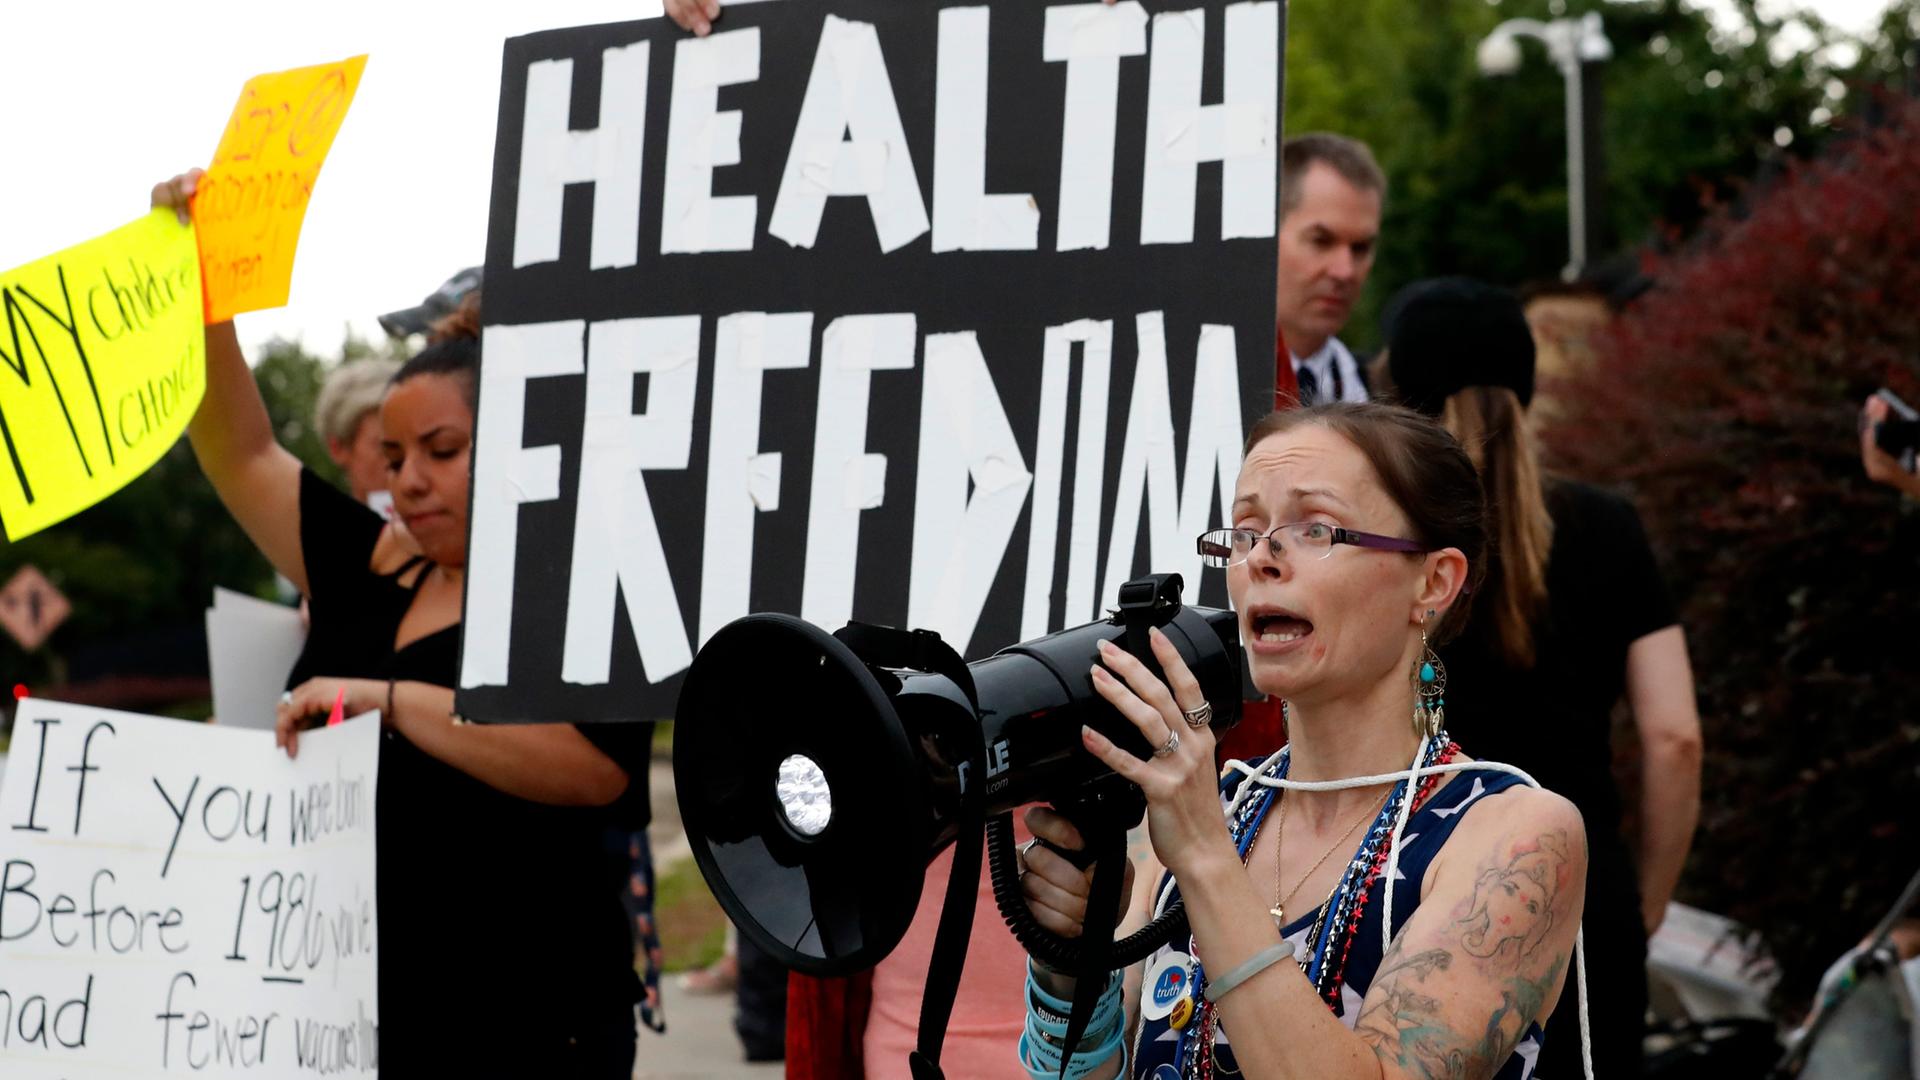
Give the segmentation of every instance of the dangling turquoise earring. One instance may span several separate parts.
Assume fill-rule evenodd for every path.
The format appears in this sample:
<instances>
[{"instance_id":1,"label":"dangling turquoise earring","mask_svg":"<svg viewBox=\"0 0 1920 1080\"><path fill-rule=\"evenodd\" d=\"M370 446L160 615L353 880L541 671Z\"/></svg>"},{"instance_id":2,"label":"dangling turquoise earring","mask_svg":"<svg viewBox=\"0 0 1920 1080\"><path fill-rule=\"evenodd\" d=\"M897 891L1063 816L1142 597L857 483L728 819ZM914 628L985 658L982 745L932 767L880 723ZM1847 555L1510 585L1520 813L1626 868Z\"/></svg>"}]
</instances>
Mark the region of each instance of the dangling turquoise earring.
<instances>
[{"instance_id":1,"label":"dangling turquoise earring","mask_svg":"<svg viewBox=\"0 0 1920 1080\"><path fill-rule=\"evenodd\" d=\"M1421 624L1422 649L1413 674L1416 693L1416 703L1413 711L1412 724L1415 734L1427 739L1436 738L1444 726L1444 694L1446 686L1446 670L1441 660L1428 643L1426 624L1436 613L1430 609Z\"/></svg>"}]
</instances>

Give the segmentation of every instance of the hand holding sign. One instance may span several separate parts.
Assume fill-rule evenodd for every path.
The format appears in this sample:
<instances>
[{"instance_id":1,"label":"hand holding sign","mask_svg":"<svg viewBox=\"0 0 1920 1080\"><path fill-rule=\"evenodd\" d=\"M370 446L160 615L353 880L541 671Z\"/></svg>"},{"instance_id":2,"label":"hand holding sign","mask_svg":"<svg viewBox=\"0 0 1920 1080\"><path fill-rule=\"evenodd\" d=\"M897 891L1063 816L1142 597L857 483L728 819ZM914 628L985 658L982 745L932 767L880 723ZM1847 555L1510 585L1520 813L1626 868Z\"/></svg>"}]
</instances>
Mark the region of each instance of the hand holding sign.
<instances>
[{"instance_id":1,"label":"hand holding sign","mask_svg":"<svg viewBox=\"0 0 1920 1080\"><path fill-rule=\"evenodd\" d=\"M182 225L192 225L192 200L200 180L206 174L204 169L193 168L153 186L150 198L150 206L156 210L164 209L171 210Z\"/></svg>"},{"instance_id":2,"label":"hand holding sign","mask_svg":"<svg viewBox=\"0 0 1920 1080\"><path fill-rule=\"evenodd\" d=\"M237 313L285 305L288 295L294 254L307 204L321 167L355 93L367 57L363 57L259 76L246 83L209 169L193 194L193 215L200 229L201 263L206 284L205 316L208 323L224 322Z\"/></svg>"},{"instance_id":3,"label":"hand holding sign","mask_svg":"<svg viewBox=\"0 0 1920 1080\"><path fill-rule=\"evenodd\" d=\"M381 715L388 704L389 684L384 680L317 677L308 680L284 695L276 708L275 745L284 748L289 758L297 757L301 731L321 726L333 716Z\"/></svg>"}]
</instances>

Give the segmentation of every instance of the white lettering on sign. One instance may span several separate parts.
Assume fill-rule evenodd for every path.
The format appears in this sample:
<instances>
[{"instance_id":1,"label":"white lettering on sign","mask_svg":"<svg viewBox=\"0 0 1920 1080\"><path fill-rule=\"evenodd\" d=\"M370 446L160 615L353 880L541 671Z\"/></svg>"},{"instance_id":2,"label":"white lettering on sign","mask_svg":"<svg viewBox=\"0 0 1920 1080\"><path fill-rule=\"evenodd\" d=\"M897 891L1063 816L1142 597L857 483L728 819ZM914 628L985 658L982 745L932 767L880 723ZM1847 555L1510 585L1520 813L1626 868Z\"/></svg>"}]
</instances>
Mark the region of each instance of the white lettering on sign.
<instances>
[{"instance_id":1,"label":"white lettering on sign","mask_svg":"<svg viewBox=\"0 0 1920 1080\"><path fill-rule=\"evenodd\" d=\"M890 252L905 246L928 230L929 221L875 26L828 15L826 20L767 231L795 247L813 247L828 197L863 196L867 199L881 251Z\"/></svg>"},{"instance_id":2,"label":"white lettering on sign","mask_svg":"<svg viewBox=\"0 0 1920 1080\"><path fill-rule=\"evenodd\" d=\"M760 29L751 28L677 42L667 141L667 162L663 194L662 253L751 250L756 223L757 199L753 196L714 197L711 192L713 167L739 164L742 115L737 111L717 112L718 88L756 80L760 69Z\"/></svg>"},{"instance_id":3,"label":"white lettering on sign","mask_svg":"<svg viewBox=\"0 0 1920 1080\"><path fill-rule=\"evenodd\" d=\"M934 252L958 250L1031 250L1036 248L1040 213L1030 194L985 194L988 83L987 76L989 13L986 7L946 8L939 13L934 164L934 203L931 246Z\"/></svg>"},{"instance_id":4,"label":"white lettering on sign","mask_svg":"<svg viewBox=\"0 0 1920 1080\"><path fill-rule=\"evenodd\" d=\"M964 650L1025 509L1058 506L1063 495L1068 375L1077 348L1081 372L1065 604L1068 624L1094 617L1133 572L1135 532L1145 510L1153 565L1185 574L1190 601L1197 599L1201 570L1191 543L1216 507L1230 509L1242 438L1234 329L1208 324L1199 331L1183 478L1175 481L1174 432L1162 312L1147 312L1135 319L1139 343L1104 586L1096 595L1113 333L1111 320L1079 320L1042 332L1036 471L1030 471L974 333L927 334L922 389L908 619ZM612 654L615 596L623 598L651 682L685 668L693 645L749 611L754 516L781 509L782 455L759 448L765 373L806 369L813 313L746 313L718 319L709 431L698 639L686 634L644 473L687 469L693 437L700 319L691 315L588 324L586 410L566 634L564 679L581 684L606 683ZM530 378L578 373L582 323L487 327L486 387L475 447L476 508L470 558L474 579L494 584L469 596L462 685L505 683L507 629L512 621L518 504L555 499L564 447L522 445L525 386ZM916 318L906 314L841 316L825 328L812 456L802 616L828 627L850 618L861 515L886 503L888 460L864 446L874 374L914 368ZM1049 626L1058 535L1051 516L1042 513L1029 534L1022 635L1042 634ZM635 375L648 376L647 412L631 411Z\"/></svg>"},{"instance_id":5,"label":"white lettering on sign","mask_svg":"<svg viewBox=\"0 0 1920 1080\"><path fill-rule=\"evenodd\" d=\"M1118 604L1120 586L1133 574L1136 537L1144 495L1151 563L1157 571L1183 574L1186 603L1198 600L1201 564L1193 539L1206 529L1216 496L1223 515L1231 512L1241 450L1240 409L1236 382L1234 333L1232 327L1210 325L1201 327L1190 418L1184 483L1175 483L1174 431L1168 382L1164 320L1161 312L1147 312L1135 319L1140 352L1136 363L1125 445L1115 490L1116 504L1109 544L1106 584L1101 593L1108 608Z\"/></svg>"},{"instance_id":6,"label":"white lettering on sign","mask_svg":"<svg viewBox=\"0 0 1920 1080\"><path fill-rule=\"evenodd\" d=\"M1276 184L1279 87L1272 75L1278 71L1278 6L1271 3L1246 3L1227 6L1223 103L1204 106L1200 103L1205 16L1203 9L1154 14L1140 230L1141 243L1189 243L1193 240L1198 163L1222 162L1221 239L1276 235Z\"/></svg>"},{"instance_id":7,"label":"white lettering on sign","mask_svg":"<svg viewBox=\"0 0 1920 1080\"><path fill-rule=\"evenodd\" d=\"M703 642L725 624L748 614L756 514L779 510L783 454L760 451L760 436L764 374L770 371L802 369L810 363L813 313L768 314L752 312L724 316L718 323L708 447L705 531L710 541L702 560L699 640Z\"/></svg>"},{"instance_id":8,"label":"white lettering on sign","mask_svg":"<svg viewBox=\"0 0 1920 1080\"><path fill-rule=\"evenodd\" d=\"M1192 243L1198 165L1221 163L1221 239L1275 236L1279 129L1279 4L1266 0L1226 5L1222 102L1201 104L1205 9L1159 12L1150 19L1137 1L1049 6L1040 50L1045 61L1067 65L1061 128L1057 251L1109 247L1121 59L1151 55L1139 233L1141 244ZM1033 250L1043 212L1031 194L986 194L989 7L940 10L934 130L934 206L930 221L880 41L873 24L827 15L766 232L796 247L814 247L828 197L866 197L881 252L896 251L932 229L931 251ZM603 52L599 128L571 129L572 60L541 60L528 66L513 251L515 268L560 258L562 194L570 183L595 185L590 268L626 267L636 264L650 48L643 42ZM759 197L712 195L712 170L741 163L742 113L717 109L719 88L758 80L761 71L758 27L676 42L669 112L659 251L666 254L753 249Z\"/></svg>"},{"instance_id":9,"label":"white lettering on sign","mask_svg":"<svg viewBox=\"0 0 1920 1080\"><path fill-rule=\"evenodd\" d=\"M482 340L486 362L480 368L467 581L485 583L466 597L461 686L503 685L507 682L519 505L559 498L561 451L558 446L523 446L527 383L530 379L578 374L584 369L584 322L569 322L487 327Z\"/></svg>"},{"instance_id":10,"label":"white lettering on sign","mask_svg":"<svg viewBox=\"0 0 1920 1080\"><path fill-rule=\"evenodd\" d=\"M572 60L539 61L528 66L513 264L517 267L559 259L563 190L569 183L592 182L596 192L589 266L596 268L625 267L637 264L642 161L645 138L649 45L644 42L603 51L600 127L586 132L569 128L573 67Z\"/></svg>"},{"instance_id":11,"label":"white lettering on sign","mask_svg":"<svg viewBox=\"0 0 1920 1080\"><path fill-rule=\"evenodd\" d=\"M588 332L586 408L562 677L572 683L606 683L612 652L615 596L624 599L647 678L655 683L685 668L693 658L643 474L647 469L685 470L690 452L700 330L699 316L624 319L591 324ZM648 408L643 415L633 410L634 377L648 376Z\"/></svg>"},{"instance_id":12,"label":"white lettering on sign","mask_svg":"<svg viewBox=\"0 0 1920 1080\"><path fill-rule=\"evenodd\" d=\"M1147 14L1135 0L1115 4L1085 3L1048 7L1043 55L1047 62L1064 62L1067 66L1060 158L1060 203L1056 250L1106 249L1109 245L1121 57L1145 55Z\"/></svg>"},{"instance_id":13,"label":"white lettering on sign","mask_svg":"<svg viewBox=\"0 0 1920 1080\"><path fill-rule=\"evenodd\" d=\"M872 372L910 369L914 364L916 320L912 314L849 315L830 322L823 336L819 402L816 419L807 547L803 570L802 617L821 626L840 627L851 618L861 512L877 508L885 501L887 458L865 451Z\"/></svg>"},{"instance_id":14,"label":"white lettering on sign","mask_svg":"<svg viewBox=\"0 0 1920 1080\"><path fill-rule=\"evenodd\" d=\"M1125 581L1145 572L1181 573L1188 602L1221 603L1222 577L1203 575L1193 536L1226 520L1245 427L1271 403L1283 7L1275 0L1192 0L1151 14L1142 2L958 0L960 6L895 5L858 20L799 3L748 6L701 40L659 21L548 31L507 41L478 416L459 711L478 720L663 718L698 647L729 622L759 611L789 612L831 631L854 619L934 631L967 657L1099 617Z\"/></svg>"}]
</instances>

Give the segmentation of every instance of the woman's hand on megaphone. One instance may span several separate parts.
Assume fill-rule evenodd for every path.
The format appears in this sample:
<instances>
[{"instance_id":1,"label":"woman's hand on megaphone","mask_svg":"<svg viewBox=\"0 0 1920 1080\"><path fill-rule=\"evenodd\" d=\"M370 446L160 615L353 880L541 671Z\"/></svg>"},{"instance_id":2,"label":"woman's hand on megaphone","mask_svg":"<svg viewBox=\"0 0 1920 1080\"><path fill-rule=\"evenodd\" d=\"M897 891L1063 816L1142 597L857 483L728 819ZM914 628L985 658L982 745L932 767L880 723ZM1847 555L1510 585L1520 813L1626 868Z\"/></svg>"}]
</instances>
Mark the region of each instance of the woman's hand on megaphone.
<instances>
[{"instance_id":1,"label":"woman's hand on megaphone","mask_svg":"<svg viewBox=\"0 0 1920 1080\"><path fill-rule=\"evenodd\" d=\"M1166 676L1164 683L1136 658L1108 642L1101 643L1102 662L1091 669L1094 687L1158 750L1143 760L1089 727L1082 727L1083 745L1109 768L1142 789L1148 804L1149 834L1156 856L1178 878L1203 865L1239 862L1225 827L1214 760L1215 740L1209 725L1195 726L1188 718L1208 704L1199 683L1171 641L1157 627L1149 632L1153 652Z\"/></svg>"},{"instance_id":2,"label":"woman's hand on megaphone","mask_svg":"<svg viewBox=\"0 0 1920 1080\"><path fill-rule=\"evenodd\" d=\"M1019 855L1021 887L1032 915L1044 928L1064 938L1080 937L1091 889L1092 866L1082 870L1059 851L1079 852L1086 844L1076 827L1064 816L1049 808L1035 807L1025 812L1025 823L1038 842L1023 846ZM1125 871L1115 923L1123 922L1132 892L1134 869L1129 859Z\"/></svg>"}]
</instances>

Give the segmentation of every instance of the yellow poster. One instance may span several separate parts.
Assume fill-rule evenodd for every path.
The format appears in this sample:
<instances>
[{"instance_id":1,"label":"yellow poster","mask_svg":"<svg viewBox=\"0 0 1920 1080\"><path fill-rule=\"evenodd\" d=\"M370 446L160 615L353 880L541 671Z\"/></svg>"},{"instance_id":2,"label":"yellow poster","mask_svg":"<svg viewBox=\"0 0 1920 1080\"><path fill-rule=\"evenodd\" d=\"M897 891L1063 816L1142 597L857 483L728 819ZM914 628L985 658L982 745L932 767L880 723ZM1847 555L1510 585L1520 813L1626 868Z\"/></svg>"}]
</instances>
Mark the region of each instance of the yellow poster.
<instances>
[{"instance_id":1,"label":"yellow poster","mask_svg":"<svg viewBox=\"0 0 1920 1080\"><path fill-rule=\"evenodd\" d=\"M91 506L145 471L176 441L197 408L205 388L204 334L201 319L202 292L193 228L181 225L172 211L160 210L107 234L0 275L0 436L6 456L0 460L0 522L10 540L20 539Z\"/></svg>"},{"instance_id":2,"label":"yellow poster","mask_svg":"<svg viewBox=\"0 0 1920 1080\"><path fill-rule=\"evenodd\" d=\"M343 61L257 76L245 85L208 170L198 183L193 207L205 284L206 323L224 322L240 312L283 306L287 301L295 252L306 210L321 167L356 92L366 59L364 55Z\"/></svg>"}]
</instances>

